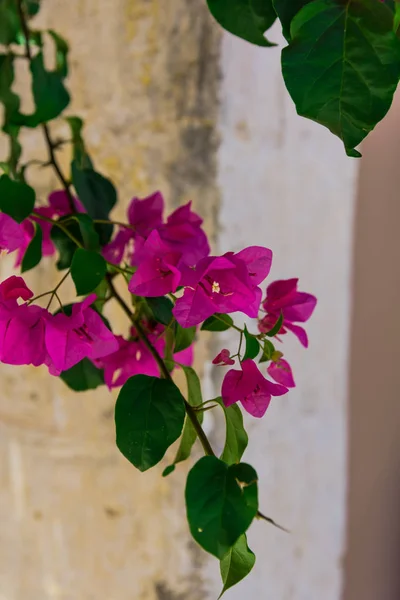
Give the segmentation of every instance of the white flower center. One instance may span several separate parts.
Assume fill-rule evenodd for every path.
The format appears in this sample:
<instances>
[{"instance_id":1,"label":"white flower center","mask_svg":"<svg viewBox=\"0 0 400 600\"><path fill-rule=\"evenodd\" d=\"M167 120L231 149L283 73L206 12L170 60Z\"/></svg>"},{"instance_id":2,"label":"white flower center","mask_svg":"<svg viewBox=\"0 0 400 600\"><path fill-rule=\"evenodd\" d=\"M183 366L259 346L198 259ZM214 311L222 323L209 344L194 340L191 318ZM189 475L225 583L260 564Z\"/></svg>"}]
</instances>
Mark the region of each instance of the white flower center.
<instances>
[{"instance_id":1,"label":"white flower center","mask_svg":"<svg viewBox=\"0 0 400 600\"><path fill-rule=\"evenodd\" d=\"M218 282L214 281L212 285L212 293L220 293L220 286Z\"/></svg>"}]
</instances>

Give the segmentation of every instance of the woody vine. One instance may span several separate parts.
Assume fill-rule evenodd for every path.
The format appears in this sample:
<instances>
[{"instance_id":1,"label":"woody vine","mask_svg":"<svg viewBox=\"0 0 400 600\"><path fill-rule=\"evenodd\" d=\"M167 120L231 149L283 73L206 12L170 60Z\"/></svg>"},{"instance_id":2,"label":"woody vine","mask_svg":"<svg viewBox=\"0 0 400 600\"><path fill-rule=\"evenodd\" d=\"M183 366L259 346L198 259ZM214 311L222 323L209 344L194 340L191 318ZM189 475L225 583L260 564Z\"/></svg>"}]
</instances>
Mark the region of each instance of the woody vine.
<instances>
[{"instance_id":1,"label":"woody vine","mask_svg":"<svg viewBox=\"0 0 400 600\"><path fill-rule=\"evenodd\" d=\"M68 74L68 44L56 31L35 31L32 20L40 9L39 0L0 0L0 100L4 108L3 134L9 138L9 155L0 165L0 250L16 254L15 267L22 274L38 266L43 256L55 256L54 267L61 272L56 287L35 296L19 274L0 282L0 361L7 364L43 366L77 392L105 386L120 389L115 408L116 443L121 453L141 472L161 462L168 448L179 440L174 461L162 473L170 476L177 464L189 458L193 445L199 441L205 454L189 471L185 493L188 526L199 546L221 560L222 593L246 576L254 566L255 556L247 544L246 532L255 518L269 521L258 505L257 472L241 459L249 441L243 424L242 409L256 419L264 416L273 397L284 395L295 385L292 369L281 348L286 335L294 335L305 348L309 344L304 326L317 306L314 295L299 290L297 278L268 282L273 252L267 247L255 246L213 257L200 217L186 203L165 218L163 195L158 191L143 199L132 198L125 222L115 222L110 215L118 199L112 182L97 172L84 144L82 119L64 113L71 99L64 83ZM360 156L356 147L388 109L400 74L400 51L397 37L398 13L396 3L369 0L207 0L211 13L228 31L260 46L270 46L264 32L279 18L288 43L282 54L283 76L300 114L323 124L342 139L349 156ZM235 348L221 348L212 364L225 372L219 397L203 399L200 380L193 366L194 345L202 331L211 331L216 336L229 328L238 334ZM29 183L29 164L21 162L20 130L24 128L41 128L48 150L48 165L56 174L60 186L44 202ZM13 90L15 60L26 60L29 64L35 109L31 115L21 112L20 99ZM224 410L227 439L221 456L217 456L202 426L205 410ZM71 173L63 173L57 155L60 143L53 138L49 123L58 117L66 120L71 130ZM131 323L124 336L115 335L102 310L107 303L116 303ZM77 301L66 305L63 301L63 283L70 277L75 285ZM55 70L47 70L43 58L44 43L52 43L56 60ZM183 370L188 389L184 396L173 380L175 371ZM118 293L115 280L122 280L130 293L129 303ZM250 328L232 319L239 312L252 319Z\"/></svg>"}]
</instances>

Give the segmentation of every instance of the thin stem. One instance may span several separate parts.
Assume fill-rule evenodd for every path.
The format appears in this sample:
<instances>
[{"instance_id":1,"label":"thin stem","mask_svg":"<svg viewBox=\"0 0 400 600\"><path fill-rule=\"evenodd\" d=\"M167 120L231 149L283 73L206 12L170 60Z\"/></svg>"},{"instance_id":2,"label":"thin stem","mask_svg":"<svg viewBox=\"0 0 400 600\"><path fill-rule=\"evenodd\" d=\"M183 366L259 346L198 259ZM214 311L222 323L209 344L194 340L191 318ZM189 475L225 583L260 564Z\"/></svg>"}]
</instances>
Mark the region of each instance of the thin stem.
<instances>
[{"instance_id":1,"label":"thin stem","mask_svg":"<svg viewBox=\"0 0 400 600\"><path fill-rule=\"evenodd\" d=\"M272 519L268 517L259 511L257 511L256 518L259 519L264 520L269 523L281 530L287 533L290 533L290 531L282 526L278 524Z\"/></svg>"},{"instance_id":2,"label":"thin stem","mask_svg":"<svg viewBox=\"0 0 400 600\"><path fill-rule=\"evenodd\" d=\"M139 337L140 337L156 361L161 373L162 377L172 382L173 381L170 373L167 368L163 359L148 338L140 321L136 319L133 313L118 293L114 286L111 275L107 273L106 278L111 293L130 320L135 327ZM198 436L206 455L214 456L214 453L209 441L197 418L196 414L192 406L184 399L186 412Z\"/></svg>"},{"instance_id":3,"label":"thin stem","mask_svg":"<svg viewBox=\"0 0 400 600\"><path fill-rule=\"evenodd\" d=\"M64 224L59 221L46 217L38 213L34 212L33 211L33 216L36 218L52 224L56 226L68 236L79 248L83 248L83 246L79 241L68 229Z\"/></svg>"},{"instance_id":4,"label":"thin stem","mask_svg":"<svg viewBox=\"0 0 400 600\"><path fill-rule=\"evenodd\" d=\"M59 302L61 307L62 307L62 303L57 293L59 289L65 280L66 280L70 273L69 269L66 273L53 290L51 294L51 295L50 299L46 308L48 310L54 297L56 297Z\"/></svg>"},{"instance_id":5,"label":"thin stem","mask_svg":"<svg viewBox=\"0 0 400 600\"><path fill-rule=\"evenodd\" d=\"M129 224L124 223L119 221L102 219L94 219L93 222L97 224L106 224L115 225L129 229L133 231L137 231L135 227Z\"/></svg>"},{"instance_id":6,"label":"thin stem","mask_svg":"<svg viewBox=\"0 0 400 600\"><path fill-rule=\"evenodd\" d=\"M72 212L75 212L75 208L72 193L71 195L70 185L65 178L59 165L54 151L55 145L52 140L49 128L45 122L41 125L47 145L49 156L49 162L53 167L67 195L68 201ZM24 13L23 4L23 0L17 0L17 3L20 20L25 40L25 55L31 65L32 61L32 55L29 43L30 35L28 25Z\"/></svg>"}]
</instances>

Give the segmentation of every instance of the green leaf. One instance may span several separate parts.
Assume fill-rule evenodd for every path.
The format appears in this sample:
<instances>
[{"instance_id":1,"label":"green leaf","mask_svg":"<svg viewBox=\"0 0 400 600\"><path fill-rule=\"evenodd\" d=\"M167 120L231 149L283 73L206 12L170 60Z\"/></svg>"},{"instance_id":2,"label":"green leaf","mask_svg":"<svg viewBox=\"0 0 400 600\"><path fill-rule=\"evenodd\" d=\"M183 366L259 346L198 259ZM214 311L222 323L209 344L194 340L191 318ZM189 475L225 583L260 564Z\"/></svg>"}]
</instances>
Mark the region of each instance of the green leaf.
<instances>
[{"instance_id":1,"label":"green leaf","mask_svg":"<svg viewBox=\"0 0 400 600\"><path fill-rule=\"evenodd\" d=\"M69 388L75 391L79 392L96 389L98 387L104 384L104 378L103 371L95 367L95 366L89 359L85 358L70 369L61 373L60 377Z\"/></svg>"},{"instance_id":2,"label":"green leaf","mask_svg":"<svg viewBox=\"0 0 400 600\"><path fill-rule=\"evenodd\" d=\"M65 119L69 126L71 131L72 141L73 155L73 159L76 165L81 169L87 168L88 169L93 169L93 165L87 152L82 135L83 123L82 119L78 117L74 116L70 116Z\"/></svg>"},{"instance_id":3,"label":"green leaf","mask_svg":"<svg viewBox=\"0 0 400 600\"><path fill-rule=\"evenodd\" d=\"M62 79L66 78L68 74L68 65L67 60L69 49L68 43L57 33L53 30L48 30L48 33L52 38L55 45L56 53L56 72L60 75Z\"/></svg>"},{"instance_id":4,"label":"green leaf","mask_svg":"<svg viewBox=\"0 0 400 600\"><path fill-rule=\"evenodd\" d=\"M173 468L177 463L185 461L190 456L192 448L197 438L197 434L190 419L186 416L181 439L175 458L172 464L163 471L163 476L167 476L175 469ZM186 378L188 390L188 402L193 406L200 406L202 403L202 394L200 381L195 371L190 367L182 366ZM200 425L203 421L203 412L197 412L196 415Z\"/></svg>"},{"instance_id":5,"label":"green leaf","mask_svg":"<svg viewBox=\"0 0 400 600\"><path fill-rule=\"evenodd\" d=\"M167 298L163 296L161 297L152 297L146 298L147 305L149 306L156 321L166 326L170 324L174 317L173 316L172 311L174 304Z\"/></svg>"},{"instance_id":6,"label":"green leaf","mask_svg":"<svg viewBox=\"0 0 400 600\"><path fill-rule=\"evenodd\" d=\"M239 463L248 444L248 437L244 428L242 412L237 404L234 404L228 407L225 406L221 398L216 398L215 401L223 408L226 422L226 442L220 459L229 464Z\"/></svg>"},{"instance_id":7,"label":"green leaf","mask_svg":"<svg viewBox=\"0 0 400 600\"><path fill-rule=\"evenodd\" d=\"M95 252L78 248L73 257L71 265L71 276L74 282L78 296L88 294L91 292L98 286L105 276L107 269L107 265L105 259L99 254Z\"/></svg>"},{"instance_id":8,"label":"green leaf","mask_svg":"<svg viewBox=\"0 0 400 600\"><path fill-rule=\"evenodd\" d=\"M95 224L89 215L83 213L79 213L74 215L74 219L78 222L83 242L86 249L95 251L100 249L99 236L95 228Z\"/></svg>"},{"instance_id":9,"label":"green leaf","mask_svg":"<svg viewBox=\"0 0 400 600\"><path fill-rule=\"evenodd\" d=\"M59 270L67 269L71 266L72 260L76 250L79 247L70 238L69 236L56 225L51 228L50 236L59 253L59 259L56 265ZM64 225L72 235L81 243L83 242L79 225L76 221L71 221L69 216L59 220L61 222L68 219L68 224Z\"/></svg>"},{"instance_id":10,"label":"green leaf","mask_svg":"<svg viewBox=\"0 0 400 600\"><path fill-rule=\"evenodd\" d=\"M273 0L250 0L250 6L254 15L254 17L259 29L263 32L267 31L271 27L275 21L277 17L273 4Z\"/></svg>"},{"instance_id":11,"label":"green leaf","mask_svg":"<svg viewBox=\"0 0 400 600\"><path fill-rule=\"evenodd\" d=\"M176 323L175 332L175 338L174 353L177 353L186 349L191 346L194 340L196 333L196 326L185 328L181 327L178 323Z\"/></svg>"},{"instance_id":12,"label":"green leaf","mask_svg":"<svg viewBox=\"0 0 400 600\"><path fill-rule=\"evenodd\" d=\"M245 353L243 357L243 361L247 359L255 359L258 354L260 350L260 346L258 341L255 336L248 332L246 324L244 330L244 335L246 343L246 348Z\"/></svg>"},{"instance_id":13,"label":"green leaf","mask_svg":"<svg viewBox=\"0 0 400 600\"><path fill-rule=\"evenodd\" d=\"M230 588L238 583L248 575L254 566L256 558L254 554L248 546L247 542L247 538L245 534L242 534L238 539L234 545L221 560L220 564L221 576L224 586L218 599Z\"/></svg>"},{"instance_id":14,"label":"green leaf","mask_svg":"<svg viewBox=\"0 0 400 600\"><path fill-rule=\"evenodd\" d=\"M275 353L275 348L271 341L266 339L265 341L264 339L263 353L259 361L259 363L268 362L271 358L274 351Z\"/></svg>"},{"instance_id":15,"label":"green leaf","mask_svg":"<svg viewBox=\"0 0 400 600\"><path fill-rule=\"evenodd\" d=\"M186 500L187 516L191 532L195 540L206 550L221 560L237 540L248 528L257 513L258 505L257 475L254 469L249 465L242 463L229 466L214 456L205 456L196 463L189 473L186 486Z\"/></svg>"},{"instance_id":16,"label":"green leaf","mask_svg":"<svg viewBox=\"0 0 400 600\"><path fill-rule=\"evenodd\" d=\"M25 3L29 17L32 17L37 15L40 9L40 0L25 0Z\"/></svg>"},{"instance_id":17,"label":"green leaf","mask_svg":"<svg viewBox=\"0 0 400 600\"><path fill-rule=\"evenodd\" d=\"M275 45L270 42L264 37L263 33L268 27L264 29L265 20L268 9L266 6L265 11L261 11L261 2L256 0L207 0L209 10L222 27L231 33L252 43L261 46L271 46ZM264 4L270 4L270 0L265 0Z\"/></svg>"},{"instance_id":18,"label":"green leaf","mask_svg":"<svg viewBox=\"0 0 400 600\"><path fill-rule=\"evenodd\" d=\"M0 177L0 209L19 223L20 223L32 213L35 202L35 192L30 186L25 183L11 180L9 176L5 174Z\"/></svg>"},{"instance_id":19,"label":"green leaf","mask_svg":"<svg viewBox=\"0 0 400 600\"><path fill-rule=\"evenodd\" d=\"M205 320L201 327L201 330L216 332L220 332L228 330L233 324L233 319L229 315L223 314L218 314L218 313Z\"/></svg>"},{"instance_id":20,"label":"green leaf","mask_svg":"<svg viewBox=\"0 0 400 600\"><path fill-rule=\"evenodd\" d=\"M273 337L278 334L282 326L283 322L283 314L281 313L275 324L265 335L269 337Z\"/></svg>"},{"instance_id":21,"label":"green leaf","mask_svg":"<svg viewBox=\"0 0 400 600\"><path fill-rule=\"evenodd\" d=\"M16 42L19 30L20 30L20 21L15 0L0 0L0 44L7 45Z\"/></svg>"},{"instance_id":22,"label":"green leaf","mask_svg":"<svg viewBox=\"0 0 400 600\"><path fill-rule=\"evenodd\" d=\"M116 440L118 448L129 461L141 471L145 471L160 462L169 446L178 439L182 431L185 417L185 409L183 397L176 385L171 381L143 375L136 375L128 380L122 388L117 399L115 410Z\"/></svg>"},{"instance_id":23,"label":"green leaf","mask_svg":"<svg viewBox=\"0 0 400 600\"><path fill-rule=\"evenodd\" d=\"M291 39L290 34L290 26L293 19L296 14L306 5L313 0L272 0L273 2L274 8L282 25L283 34L288 41Z\"/></svg>"},{"instance_id":24,"label":"green leaf","mask_svg":"<svg viewBox=\"0 0 400 600\"><path fill-rule=\"evenodd\" d=\"M35 127L39 124L49 121L59 116L68 105L70 101L70 97L62 82L62 78L57 71L52 72L45 69L42 51L40 52L31 60L32 85L32 89L36 110L34 114L23 118L22 124L31 127Z\"/></svg>"},{"instance_id":25,"label":"green leaf","mask_svg":"<svg viewBox=\"0 0 400 600\"><path fill-rule=\"evenodd\" d=\"M355 148L385 115L390 107L400 74L400 43L393 31L393 12L378 0L316 0L305 6L294 18L291 25L292 42L282 51L282 68L286 86L296 105L298 114L311 119L325 126L342 140L349 156L361 156Z\"/></svg>"},{"instance_id":26,"label":"green leaf","mask_svg":"<svg viewBox=\"0 0 400 600\"><path fill-rule=\"evenodd\" d=\"M34 236L28 246L23 258L21 266L21 272L23 273L37 266L41 260L42 256L42 230L39 224L34 223L35 231Z\"/></svg>"},{"instance_id":27,"label":"green leaf","mask_svg":"<svg viewBox=\"0 0 400 600\"><path fill-rule=\"evenodd\" d=\"M85 207L89 215L94 219L108 220L110 212L117 201L117 194L112 182L91 168L81 168L75 159L71 164L72 180L78 196ZM112 225L105 224L95 226L100 236L100 242L102 246L108 243L111 238L113 229Z\"/></svg>"}]
</instances>

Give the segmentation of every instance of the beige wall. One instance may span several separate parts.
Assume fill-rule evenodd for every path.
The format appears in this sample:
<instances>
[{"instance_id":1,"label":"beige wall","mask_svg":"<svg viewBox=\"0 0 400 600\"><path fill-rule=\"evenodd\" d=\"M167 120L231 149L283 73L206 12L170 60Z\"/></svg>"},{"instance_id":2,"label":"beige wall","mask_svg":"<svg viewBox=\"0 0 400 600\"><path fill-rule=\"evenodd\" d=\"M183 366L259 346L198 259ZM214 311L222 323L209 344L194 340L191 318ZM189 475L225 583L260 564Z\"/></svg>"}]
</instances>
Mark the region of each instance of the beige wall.
<instances>
[{"instance_id":1,"label":"beige wall","mask_svg":"<svg viewBox=\"0 0 400 600\"><path fill-rule=\"evenodd\" d=\"M387 118L377 127L363 147L355 225L354 247L352 332L349 392L349 497L345 600L398 600L400 596L400 326L400 227L399 163L400 149L400 95L396 100Z\"/></svg>"},{"instance_id":2,"label":"beige wall","mask_svg":"<svg viewBox=\"0 0 400 600\"><path fill-rule=\"evenodd\" d=\"M161 478L162 467L142 476L115 450L112 396L105 390L79 395L68 392L61 382L48 376L44 369L0 367L0 600L168 600L185 594L192 600L204 598L205 587L198 570L203 557L189 538L184 512L183 497L185 466L167 480ZM86 138L99 170L115 179L121 197L120 218L130 198L161 188L171 206L193 199L197 210L206 217L208 231L214 236L218 195L215 180L215 164L219 29L213 24L203 0L43 0L42 26L55 28L71 42L71 85L74 101L70 111L87 119ZM36 292L60 279L51 261L45 261L38 271L27 279ZM31 170L30 174L43 195L55 184L54 176ZM28 132L24 135L28 158L44 151L41 138ZM10 275L12 260L1 259L1 278ZM124 324L118 313L114 315L120 328Z\"/></svg>"}]
</instances>

